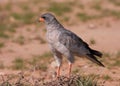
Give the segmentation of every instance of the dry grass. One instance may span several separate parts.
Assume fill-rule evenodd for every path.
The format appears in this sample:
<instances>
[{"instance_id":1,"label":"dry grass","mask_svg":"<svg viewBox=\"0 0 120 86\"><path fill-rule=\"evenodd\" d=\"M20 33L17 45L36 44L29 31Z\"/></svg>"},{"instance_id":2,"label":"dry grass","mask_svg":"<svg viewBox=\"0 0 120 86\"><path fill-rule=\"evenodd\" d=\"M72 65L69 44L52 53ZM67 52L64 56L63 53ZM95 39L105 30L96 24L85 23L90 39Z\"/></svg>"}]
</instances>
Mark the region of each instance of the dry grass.
<instances>
[{"instance_id":1,"label":"dry grass","mask_svg":"<svg viewBox=\"0 0 120 86\"><path fill-rule=\"evenodd\" d=\"M106 75L102 77L104 78L102 79L107 80L111 80L111 77L108 75Z\"/></svg>"},{"instance_id":2,"label":"dry grass","mask_svg":"<svg viewBox=\"0 0 120 86\"><path fill-rule=\"evenodd\" d=\"M29 59L24 59L21 57L16 57L13 61L13 62L12 66L8 66L12 69L17 70L25 70L33 68L32 67L36 70L46 71L48 68L48 63L43 63L47 60L50 60L50 57L53 55L49 52L47 52L41 55L33 56L33 58ZM3 68L4 68L4 66L1 62L0 67Z\"/></svg>"},{"instance_id":3,"label":"dry grass","mask_svg":"<svg viewBox=\"0 0 120 86\"><path fill-rule=\"evenodd\" d=\"M15 39L14 42L20 44L21 45L25 44L25 40L24 36L21 35Z\"/></svg>"},{"instance_id":4,"label":"dry grass","mask_svg":"<svg viewBox=\"0 0 120 86\"><path fill-rule=\"evenodd\" d=\"M49 9L48 7L48 11L55 13L55 14L61 16L59 15L64 15L64 13L71 12L72 10L69 4L70 3L51 3Z\"/></svg>"},{"instance_id":5,"label":"dry grass","mask_svg":"<svg viewBox=\"0 0 120 86\"><path fill-rule=\"evenodd\" d=\"M84 12L84 9L87 7L81 3L80 4L77 0L76 2L70 1L60 2L60 3L52 1L48 3L46 3L46 0L40 0L42 1L37 0L33 1L33 0L32 1L16 3L9 2L5 4L3 5L5 6L0 6L0 9L2 13L0 16L0 21L3 21L1 22L0 23L0 38L9 38L11 37L10 34L7 34L6 31L11 32L12 32L13 35L16 31L16 28L20 28L18 27L29 25L34 23L35 19L34 17L38 15L39 15L40 12L39 11L43 11L52 12L58 16L62 21L63 22L67 22L71 20L71 16L69 16L69 13L72 13L73 15L74 16L78 15L77 16L78 19L79 17L79 20L84 22L87 21L94 20L110 16L114 17L118 19L120 19L120 12L115 10L107 9L101 6L102 1L93 1L94 3L90 5L91 10L96 10L100 12L100 14L98 15L93 14L89 15L89 12ZM119 1L115 0L107 0L112 3L116 5L114 6L119 6ZM79 13L79 11L74 13L74 10L72 10L76 8L81 11ZM37 8L32 8L30 7L35 5L33 4L37 5L34 7L39 7ZM14 10L14 7L18 8L20 10ZM74 17L75 20L77 19ZM44 4L43 5L39 5L42 4ZM9 22L9 26L8 24ZM27 4L29 5L26 5ZM44 5L45 4L45 7ZM40 7L40 10L39 9Z\"/></svg>"},{"instance_id":6,"label":"dry grass","mask_svg":"<svg viewBox=\"0 0 120 86\"><path fill-rule=\"evenodd\" d=\"M0 44L0 48L3 48L5 46L4 43L1 42Z\"/></svg>"},{"instance_id":7,"label":"dry grass","mask_svg":"<svg viewBox=\"0 0 120 86\"><path fill-rule=\"evenodd\" d=\"M91 39L90 40L90 44L92 45L96 44L96 42L93 38Z\"/></svg>"},{"instance_id":8,"label":"dry grass","mask_svg":"<svg viewBox=\"0 0 120 86\"><path fill-rule=\"evenodd\" d=\"M0 79L1 77L0 85L3 86L97 86L98 82L97 84L97 79L93 76L86 76L88 77L84 76L76 75L69 77L71 78L64 77L66 76L61 76L54 80L48 81L50 82L45 82L44 79L40 78L37 78L33 77L35 78L28 76L30 77L26 77L26 75L22 72L18 73L20 74L15 75L11 75L1 76ZM12 80L14 80L13 84L12 81ZM15 81L14 79L15 77Z\"/></svg>"},{"instance_id":9,"label":"dry grass","mask_svg":"<svg viewBox=\"0 0 120 86\"><path fill-rule=\"evenodd\" d=\"M120 6L120 1L118 0L109 0L110 2L117 6Z\"/></svg>"},{"instance_id":10,"label":"dry grass","mask_svg":"<svg viewBox=\"0 0 120 86\"><path fill-rule=\"evenodd\" d=\"M96 22L98 18L100 22L101 20L101 19L110 17L114 19L120 19L120 11L108 8L104 8L104 6L100 3L105 1L99 1L101 0L95 1L93 0L93 4L89 4L88 6L78 0L76 2L69 0L71 1L65 1L65 2L62 0L61 2L57 1L51 1L47 3L46 2L47 0L30 0L26 1L25 1L17 3L17 1L14 3L10 2L6 3L0 5L0 12L1 10L0 17L0 40L6 40L2 42L0 42L0 50L4 49L4 47L6 47L8 41L10 43L12 38L16 33L17 35L17 29L25 27L33 25L35 20L34 17L45 12L51 12L55 14L58 19L62 20L65 24L69 24L70 23L65 23L70 21L73 23L79 23L80 25L80 21L82 21L86 24L85 22L91 22L91 20ZM25 73L21 73L16 75L12 74L13 75L0 76L0 86L47 86L51 86L51 84L55 85L62 84L62 86L69 86L69 84L73 85L74 86L93 86L94 83L94 86L98 85L96 79L95 82L93 77L91 80L90 76L85 77L83 76L75 75L77 76L72 76L69 78L62 76L60 77L56 80L51 80L47 83L44 78L38 77L40 78L31 77L31 72L28 77ZM32 67L43 72L47 72L48 67L50 63L51 58L49 57L53 57L51 53L50 52L46 52L42 55L36 55L29 59L24 60L23 57L15 58L12 64L11 69L18 70L28 70L32 68ZM120 67L120 60L118 59L120 56L120 52L119 52L115 55L110 54L112 53L104 53L104 55L102 59L107 66L114 67ZM17 43L21 45L27 44L26 41L26 37L25 37L21 35L19 37L15 39L14 43ZM119 0L108 0L105 2L111 3L116 7L114 8L119 8L120 4ZM42 37L38 36L37 36L35 41L37 41L41 43L41 44L45 44L46 42ZM7 68L1 60L0 63L0 69L7 69ZM102 78L107 81L112 79L112 77L108 75L106 75ZM80 70L76 68L77 69L74 69L72 73L75 74L80 72ZM90 44L96 44L96 40L92 39L90 39ZM35 32L31 29L26 30L33 35L34 33ZM100 13L98 15L93 13L89 14L89 12L93 11L93 10L98 13ZM7 50L6 50L0 51L1 56L5 51L5 54ZM39 28L43 27L39 23ZM38 28L36 24L35 23L35 27ZM86 13L86 9L90 11L87 11ZM9 53L11 54L12 53L13 55L13 52ZM42 32L45 32L45 28L44 31ZM34 39L30 39L33 40L34 42Z\"/></svg>"},{"instance_id":11,"label":"dry grass","mask_svg":"<svg viewBox=\"0 0 120 86\"><path fill-rule=\"evenodd\" d=\"M21 70L26 68L24 60L20 57L19 57L17 58L13 61L12 69L13 68L15 70Z\"/></svg>"}]
</instances>

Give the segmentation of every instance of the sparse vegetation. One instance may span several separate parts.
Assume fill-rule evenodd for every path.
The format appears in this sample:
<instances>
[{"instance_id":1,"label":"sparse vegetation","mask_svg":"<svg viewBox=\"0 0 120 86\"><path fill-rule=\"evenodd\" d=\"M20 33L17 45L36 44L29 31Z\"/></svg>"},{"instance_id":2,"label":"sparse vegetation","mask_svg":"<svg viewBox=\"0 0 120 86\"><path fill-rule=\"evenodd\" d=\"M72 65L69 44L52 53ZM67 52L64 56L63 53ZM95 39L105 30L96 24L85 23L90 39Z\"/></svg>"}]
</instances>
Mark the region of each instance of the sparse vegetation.
<instances>
[{"instance_id":1,"label":"sparse vegetation","mask_svg":"<svg viewBox=\"0 0 120 86\"><path fill-rule=\"evenodd\" d=\"M63 21L68 22L70 18L66 16L64 18L63 16Z\"/></svg>"},{"instance_id":2,"label":"sparse vegetation","mask_svg":"<svg viewBox=\"0 0 120 86\"><path fill-rule=\"evenodd\" d=\"M117 6L120 6L120 1L118 0L109 0L110 2Z\"/></svg>"},{"instance_id":3,"label":"sparse vegetation","mask_svg":"<svg viewBox=\"0 0 120 86\"><path fill-rule=\"evenodd\" d=\"M118 19L120 19L120 11L118 11L107 9L102 9L102 14L103 12L102 17L112 16Z\"/></svg>"},{"instance_id":4,"label":"sparse vegetation","mask_svg":"<svg viewBox=\"0 0 120 86\"><path fill-rule=\"evenodd\" d=\"M40 59L47 59L45 58L49 59L48 58L53 56L51 52L47 52L37 57Z\"/></svg>"},{"instance_id":5,"label":"sparse vegetation","mask_svg":"<svg viewBox=\"0 0 120 86\"><path fill-rule=\"evenodd\" d=\"M8 3L7 3L5 8L7 11L11 11L12 6L10 2Z\"/></svg>"},{"instance_id":6,"label":"sparse vegetation","mask_svg":"<svg viewBox=\"0 0 120 86\"><path fill-rule=\"evenodd\" d=\"M96 42L93 38L92 40L91 38L90 43L92 45L96 44Z\"/></svg>"},{"instance_id":7,"label":"sparse vegetation","mask_svg":"<svg viewBox=\"0 0 120 86\"><path fill-rule=\"evenodd\" d=\"M117 60L111 65L116 66L120 66L120 60Z\"/></svg>"},{"instance_id":8,"label":"sparse vegetation","mask_svg":"<svg viewBox=\"0 0 120 86\"><path fill-rule=\"evenodd\" d=\"M1 42L0 44L0 48L3 48L4 47L4 43Z\"/></svg>"},{"instance_id":9,"label":"sparse vegetation","mask_svg":"<svg viewBox=\"0 0 120 86\"><path fill-rule=\"evenodd\" d=\"M35 38L35 39L40 41L41 44L45 44L46 42L42 37L38 36L36 37Z\"/></svg>"},{"instance_id":10,"label":"sparse vegetation","mask_svg":"<svg viewBox=\"0 0 120 86\"><path fill-rule=\"evenodd\" d=\"M103 79L108 80L112 79L111 78L109 75L105 75L104 77L103 75Z\"/></svg>"},{"instance_id":11,"label":"sparse vegetation","mask_svg":"<svg viewBox=\"0 0 120 86\"><path fill-rule=\"evenodd\" d=\"M47 69L48 68L46 64L39 64L38 68L43 71L46 71Z\"/></svg>"},{"instance_id":12,"label":"sparse vegetation","mask_svg":"<svg viewBox=\"0 0 120 86\"><path fill-rule=\"evenodd\" d=\"M78 27L74 25L81 25L81 27L80 28L87 24L91 23L95 23L96 24L99 30L99 26L106 25L108 29L109 27L113 29L112 25L117 24L116 21L119 22L120 16L119 5L120 7L120 1L118 0L95 0L83 1L79 0L75 1L69 0L71 1L63 0L58 1L52 0L47 3L46 4L47 0L21 0L23 1L17 0L12 1L6 0L1 0L0 3L0 53L0 57L3 61L0 61L0 86L50 86L55 84L63 86L69 85L78 86L99 86L99 85L96 80L100 81L92 76L94 76L96 72L93 75L89 76L80 75L72 76L69 78L62 76L55 80L49 80L49 82L46 82L46 75L51 78L51 76L46 74L49 72L47 71L50 63L53 58L52 54L50 52L46 52L40 56L37 52L34 56L24 60L23 57L19 57L15 58L11 65L4 63L4 59L10 62L9 59L14 58L18 52L17 50L17 46L21 46L24 50L30 49L34 46L28 48L29 44L26 48L27 43L33 43L34 39L33 37L33 40L31 35L29 39L23 31L25 31L29 34L34 35L38 30L32 28L37 28L42 30L39 31L46 32L46 29L44 29L42 23L38 25L33 22L37 19L34 19L35 15L36 17L45 12L50 12L54 14L55 14L58 19L69 27L71 26L76 28ZM107 71L106 69L110 72L109 70L115 70L114 74L112 76L108 74L106 74L102 72L102 76L104 77L100 77L100 80L109 81L116 81L114 82L120 81L114 76L118 73L120 65L120 52L119 50L116 54L108 52L106 54L106 48L103 53L103 58L99 59L102 60L106 67L105 71ZM18 73L17 75L7 74L2 76L3 73L7 71L9 72L9 68L11 69L10 70L15 72L21 70L27 72L32 70L32 67L36 67L35 72L40 70L40 76L34 77L31 72L26 74L29 76L27 76L24 74L19 75ZM45 44L46 42L43 38L35 35L37 40L35 40L36 41L41 43L39 44ZM74 69L72 72L74 75L80 73L81 69L74 67ZM92 45L96 44L97 48L98 46L95 39L90 39L89 42ZM86 70L90 69L85 67L88 67L86 66L81 68L87 71L86 72L86 73L90 72ZM94 69L92 70L98 71L97 68L93 68L93 64L89 66ZM21 45L16 45L16 47L13 45L17 43ZM77 20L81 20L83 25ZM81 33L83 32L84 34L85 28ZM34 54L34 51L31 53ZM24 44L26 44L25 46L24 48ZM24 29L21 28L26 28ZM16 49L13 48L15 47Z\"/></svg>"},{"instance_id":13,"label":"sparse vegetation","mask_svg":"<svg viewBox=\"0 0 120 86\"><path fill-rule=\"evenodd\" d=\"M116 18L120 19L120 11L111 11L111 13L110 11L111 15L116 17Z\"/></svg>"},{"instance_id":14,"label":"sparse vegetation","mask_svg":"<svg viewBox=\"0 0 120 86\"><path fill-rule=\"evenodd\" d=\"M9 38L9 36L3 32L0 32L0 38L4 38L5 39Z\"/></svg>"},{"instance_id":15,"label":"sparse vegetation","mask_svg":"<svg viewBox=\"0 0 120 86\"><path fill-rule=\"evenodd\" d=\"M106 57L110 57L111 56L110 53L104 52L103 51L103 56Z\"/></svg>"},{"instance_id":16,"label":"sparse vegetation","mask_svg":"<svg viewBox=\"0 0 120 86\"><path fill-rule=\"evenodd\" d=\"M19 25L15 23L13 23L7 26L7 31L13 34L14 33L16 32L16 29Z\"/></svg>"},{"instance_id":17,"label":"sparse vegetation","mask_svg":"<svg viewBox=\"0 0 120 86\"><path fill-rule=\"evenodd\" d=\"M120 52L119 50L116 54L116 58L119 58L120 56Z\"/></svg>"},{"instance_id":18,"label":"sparse vegetation","mask_svg":"<svg viewBox=\"0 0 120 86\"><path fill-rule=\"evenodd\" d=\"M85 77L87 76L84 76L76 75L72 76L69 78L62 76L58 77L56 80L48 81L50 82L45 82L44 79L38 78L33 78L36 80L32 80L32 83L30 78L30 75L27 79L24 74L25 73L19 73L18 75L14 75L13 77L8 76L8 79L6 80L2 80L0 81L0 85L5 86L60 86L58 85L65 86L97 86L98 83L97 82L96 77L90 76ZM16 77L17 80L13 83L12 84L12 80ZM1 77L4 79L4 76Z\"/></svg>"},{"instance_id":19,"label":"sparse vegetation","mask_svg":"<svg viewBox=\"0 0 120 86\"><path fill-rule=\"evenodd\" d=\"M79 4L79 8L84 9L84 5L83 4Z\"/></svg>"},{"instance_id":20,"label":"sparse vegetation","mask_svg":"<svg viewBox=\"0 0 120 86\"><path fill-rule=\"evenodd\" d=\"M18 20L22 19L22 16L18 13L12 13L11 15L14 19Z\"/></svg>"},{"instance_id":21,"label":"sparse vegetation","mask_svg":"<svg viewBox=\"0 0 120 86\"><path fill-rule=\"evenodd\" d=\"M100 5L100 3L97 3L93 5L92 8L98 11L100 11L102 9Z\"/></svg>"},{"instance_id":22,"label":"sparse vegetation","mask_svg":"<svg viewBox=\"0 0 120 86\"><path fill-rule=\"evenodd\" d=\"M47 65L49 64L45 63L44 62L44 61L50 59L49 57L52 57L52 54L49 52L47 52L41 55L33 56L33 58L29 60L28 59L28 64L30 64L30 65L35 67L35 68L39 70L46 71L47 69ZM42 60L41 61L41 59L42 59Z\"/></svg>"},{"instance_id":23,"label":"sparse vegetation","mask_svg":"<svg viewBox=\"0 0 120 86\"><path fill-rule=\"evenodd\" d=\"M51 3L49 9L48 7L48 11L52 12L58 15L63 15L65 13L73 11L72 10L70 6L69 7L69 3Z\"/></svg>"},{"instance_id":24,"label":"sparse vegetation","mask_svg":"<svg viewBox=\"0 0 120 86\"><path fill-rule=\"evenodd\" d=\"M79 69L77 68L73 70L72 73L75 74L79 73Z\"/></svg>"},{"instance_id":25,"label":"sparse vegetation","mask_svg":"<svg viewBox=\"0 0 120 86\"><path fill-rule=\"evenodd\" d=\"M18 70L25 69L26 68L24 60L22 58L18 57L19 58L16 58L13 62L12 68Z\"/></svg>"},{"instance_id":26,"label":"sparse vegetation","mask_svg":"<svg viewBox=\"0 0 120 86\"><path fill-rule=\"evenodd\" d=\"M18 37L15 41L17 43L21 45L22 45L26 42L23 41L25 41L23 36L22 35Z\"/></svg>"},{"instance_id":27,"label":"sparse vegetation","mask_svg":"<svg viewBox=\"0 0 120 86\"><path fill-rule=\"evenodd\" d=\"M0 69L4 69L5 67L3 63L3 62L0 61Z\"/></svg>"},{"instance_id":28,"label":"sparse vegetation","mask_svg":"<svg viewBox=\"0 0 120 86\"><path fill-rule=\"evenodd\" d=\"M25 12L27 13L23 14L23 18L21 19L25 19L23 21L24 24L29 24L33 23L33 20L32 20L35 14L31 12Z\"/></svg>"},{"instance_id":29,"label":"sparse vegetation","mask_svg":"<svg viewBox=\"0 0 120 86\"><path fill-rule=\"evenodd\" d=\"M27 12L25 13L21 13L23 14L17 13L13 13L10 15L14 18L20 22L18 23L25 24L30 24L34 22L32 20L35 14L31 12Z\"/></svg>"},{"instance_id":30,"label":"sparse vegetation","mask_svg":"<svg viewBox=\"0 0 120 86\"><path fill-rule=\"evenodd\" d=\"M0 38L9 38L9 36L4 32L7 30L7 26L4 24L0 24Z\"/></svg>"},{"instance_id":31,"label":"sparse vegetation","mask_svg":"<svg viewBox=\"0 0 120 86\"><path fill-rule=\"evenodd\" d=\"M80 20L85 22L86 21L90 19L90 18L87 14L83 13L78 13L77 15L80 19Z\"/></svg>"},{"instance_id":32,"label":"sparse vegetation","mask_svg":"<svg viewBox=\"0 0 120 86\"><path fill-rule=\"evenodd\" d=\"M31 60L30 58L30 61L28 61L29 64L35 66L37 64L38 60L38 58L34 58L34 56Z\"/></svg>"},{"instance_id":33,"label":"sparse vegetation","mask_svg":"<svg viewBox=\"0 0 120 86\"><path fill-rule=\"evenodd\" d=\"M25 60L21 58L20 57L15 59L13 62L12 68L18 70L22 70L26 68L30 68L31 70L32 65L36 70L40 70L45 71L47 70L47 63L43 63L43 61L47 59L48 60L50 56L51 58L52 54L48 52L47 52L45 53L44 54L39 56L35 56L31 59L27 59ZM27 64L31 66L27 67ZM41 59L42 59L42 60L41 61Z\"/></svg>"},{"instance_id":34,"label":"sparse vegetation","mask_svg":"<svg viewBox=\"0 0 120 86\"><path fill-rule=\"evenodd\" d=\"M89 15L86 13L78 13L77 16L81 21L86 22L89 20L101 18L103 16L99 15Z\"/></svg>"},{"instance_id":35,"label":"sparse vegetation","mask_svg":"<svg viewBox=\"0 0 120 86\"><path fill-rule=\"evenodd\" d=\"M44 85L42 86L52 86L50 85L55 86L59 86L59 84L63 86L67 86L65 85L70 86L68 85L73 86L97 86L97 82L96 77L92 76L83 76L75 75L77 76L72 76L69 78L63 76L59 77L58 78L58 79L50 82L44 83Z\"/></svg>"},{"instance_id":36,"label":"sparse vegetation","mask_svg":"<svg viewBox=\"0 0 120 86\"><path fill-rule=\"evenodd\" d=\"M28 11L29 10L29 6L25 4L28 4L26 3L19 6L23 9L22 10L26 11L27 10Z\"/></svg>"}]
</instances>

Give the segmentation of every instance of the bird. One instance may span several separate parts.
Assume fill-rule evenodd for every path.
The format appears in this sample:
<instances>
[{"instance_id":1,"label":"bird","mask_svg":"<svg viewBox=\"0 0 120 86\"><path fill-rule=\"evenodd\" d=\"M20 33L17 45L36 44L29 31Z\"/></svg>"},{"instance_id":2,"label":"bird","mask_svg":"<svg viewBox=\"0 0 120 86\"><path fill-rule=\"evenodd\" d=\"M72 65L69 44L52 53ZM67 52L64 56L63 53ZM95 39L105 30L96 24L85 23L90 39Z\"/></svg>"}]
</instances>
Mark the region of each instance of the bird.
<instances>
[{"instance_id":1,"label":"bird","mask_svg":"<svg viewBox=\"0 0 120 86\"><path fill-rule=\"evenodd\" d=\"M75 59L73 58L76 56L81 57L85 57L95 63L103 67L106 67L96 58L98 57L102 57L102 53L99 51L93 49L89 47L89 45L73 32L67 29L60 23L59 22L56 18L52 13L45 13L41 15L40 15L38 19L36 19L40 22L44 22L46 27L46 36L48 43L48 44L57 64L57 75L55 76L59 77L60 76L60 72L62 61L63 56L66 57L66 58L68 62L69 67L68 68L68 78L71 74L71 72L72 66L73 64Z\"/></svg>"}]
</instances>

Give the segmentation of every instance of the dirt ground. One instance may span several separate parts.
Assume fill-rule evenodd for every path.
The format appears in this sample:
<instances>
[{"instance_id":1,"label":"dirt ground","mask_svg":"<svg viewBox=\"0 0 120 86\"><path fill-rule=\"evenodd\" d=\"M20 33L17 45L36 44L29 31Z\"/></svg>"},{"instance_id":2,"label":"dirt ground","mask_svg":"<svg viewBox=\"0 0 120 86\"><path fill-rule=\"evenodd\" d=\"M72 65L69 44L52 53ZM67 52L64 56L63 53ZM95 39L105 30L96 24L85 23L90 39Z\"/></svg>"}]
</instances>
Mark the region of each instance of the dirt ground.
<instances>
[{"instance_id":1,"label":"dirt ground","mask_svg":"<svg viewBox=\"0 0 120 86\"><path fill-rule=\"evenodd\" d=\"M77 12L88 12L88 14L99 14L99 12L95 10L90 10L89 6L86 6L88 3L90 5L93 0L84 1L86 0L79 0L82 2L76 1L80 3L82 7L81 3L86 7L84 9L84 10L80 8L79 10L77 7L72 7L72 9L76 9L72 11L73 13L64 14L65 16L69 14L68 18L70 19L66 21L61 19L57 13L52 13L57 15L56 16L65 27L75 33L90 45L91 48L98 50L102 52L103 52L103 58L99 58L102 63L107 67L104 68L100 67L84 58L74 57L77 59L76 60L73 66L72 72L73 76L74 74L87 75L94 75L99 76L99 82L104 82L102 86L120 86L120 34L120 14L115 14L119 17L116 17L112 16L112 15L96 19L92 19L86 22L79 21L79 19L75 17L74 17ZM32 77L39 78L45 78L47 82L48 81L52 78L53 79L55 75L55 70L56 66L54 62L53 56L44 55L50 51L46 40L45 29L44 23L39 24L33 23L29 24L22 24L15 28L16 31L14 33L10 34L9 32L10 36L8 39L2 38L0 38L1 43L5 44L3 45L5 46L0 47L0 75L2 76L11 74L16 75L22 71L24 72L26 76L32 75L30 76ZM35 8L33 5L31 0L29 8L32 9L32 12L35 12L35 17L43 12L49 12L40 9L45 8L49 5L46 5L45 0L38 4L37 3ZM120 4L119 0L114 0L117 2L115 2L112 0L107 0L99 3L102 8L106 8L114 10L120 12L120 5L116 6L112 4L119 2ZM28 65L26 69L15 69L13 68L14 62L16 58L20 58L24 60L24 65ZM66 77L67 73L68 64L66 60L66 59L64 59L61 71L61 75L65 75ZM44 58L39 59L39 62L35 63L35 65L30 66L27 62L32 59L43 55ZM21 12L21 9L17 9L17 7L14 3L12 8L11 6L12 11L15 12ZM5 0L5 2L1 0L0 1L1 7L0 9L6 5L9 1L10 0ZM6 11L5 9L1 11L0 16L3 14L9 14L8 10ZM42 69L38 69L37 70L36 65L43 65L46 63L45 67L40 68ZM52 2L61 3L65 2L63 3L70 2L61 0L60 2L55 0L50 1ZM19 22L11 17L10 16L10 21L15 22ZM26 3L27 1L28 0L22 1L17 0L21 3ZM40 4L42 8L39 8L39 10L36 9ZM19 3L13 0L12 0L15 3ZM69 1L71 2L75 2L71 0ZM96 7L99 11L99 6L98 8ZM30 21L35 20L35 18ZM51 58L46 58L46 57L50 57ZM38 11L40 10L42 11L40 12ZM113 1L112 3L109 2Z\"/></svg>"}]
</instances>

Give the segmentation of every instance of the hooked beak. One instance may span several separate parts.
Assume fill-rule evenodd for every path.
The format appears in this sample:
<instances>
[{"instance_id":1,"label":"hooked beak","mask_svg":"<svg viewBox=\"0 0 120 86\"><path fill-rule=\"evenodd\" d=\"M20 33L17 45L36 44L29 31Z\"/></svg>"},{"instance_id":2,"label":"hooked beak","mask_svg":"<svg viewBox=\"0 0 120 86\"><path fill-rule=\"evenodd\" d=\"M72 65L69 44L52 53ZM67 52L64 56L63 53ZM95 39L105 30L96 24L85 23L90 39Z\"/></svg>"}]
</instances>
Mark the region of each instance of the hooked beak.
<instances>
[{"instance_id":1,"label":"hooked beak","mask_svg":"<svg viewBox=\"0 0 120 86\"><path fill-rule=\"evenodd\" d=\"M45 21L44 18L40 17L37 21L38 22L44 22Z\"/></svg>"}]
</instances>

